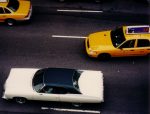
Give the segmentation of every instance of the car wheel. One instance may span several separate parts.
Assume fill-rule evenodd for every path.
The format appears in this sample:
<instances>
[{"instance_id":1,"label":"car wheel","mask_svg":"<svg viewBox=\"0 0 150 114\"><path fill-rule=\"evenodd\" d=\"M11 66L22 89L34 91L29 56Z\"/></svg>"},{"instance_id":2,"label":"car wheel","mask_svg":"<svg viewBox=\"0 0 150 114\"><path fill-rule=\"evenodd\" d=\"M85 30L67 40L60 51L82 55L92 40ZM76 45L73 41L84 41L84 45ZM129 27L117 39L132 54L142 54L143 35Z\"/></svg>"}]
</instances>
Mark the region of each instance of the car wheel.
<instances>
[{"instance_id":1,"label":"car wheel","mask_svg":"<svg viewBox=\"0 0 150 114\"><path fill-rule=\"evenodd\" d=\"M79 107L83 104L79 103L73 103L71 104L75 107Z\"/></svg>"},{"instance_id":2,"label":"car wheel","mask_svg":"<svg viewBox=\"0 0 150 114\"><path fill-rule=\"evenodd\" d=\"M8 19L5 21L8 26L13 26L15 24L15 20L11 19Z\"/></svg>"},{"instance_id":3,"label":"car wheel","mask_svg":"<svg viewBox=\"0 0 150 114\"><path fill-rule=\"evenodd\" d=\"M106 53L105 53L98 55L98 59L103 60L107 60L111 58L111 55Z\"/></svg>"},{"instance_id":4,"label":"car wheel","mask_svg":"<svg viewBox=\"0 0 150 114\"><path fill-rule=\"evenodd\" d=\"M149 57L150 59L150 53L146 55L148 56L146 57Z\"/></svg>"},{"instance_id":5,"label":"car wheel","mask_svg":"<svg viewBox=\"0 0 150 114\"><path fill-rule=\"evenodd\" d=\"M103 0L95 0L96 3L99 3Z\"/></svg>"},{"instance_id":6,"label":"car wheel","mask_svg":"<svg viewBox=\"0 0 150 114\"><path fill-rule=\"evenodd\" d=\"M64 2L66 0L59 0L59 2Z\"/></svg>"},{"instance_id":7,"label":"car wheel","mask_svg":"<svg viewBox=\"0 0 150 114\"><path fill-rule=\"evenodd\" d=\"M14 99L17 103L22 104L26 103L26 99L22 97L15 97Z\"/></svg>"}]
</instances>

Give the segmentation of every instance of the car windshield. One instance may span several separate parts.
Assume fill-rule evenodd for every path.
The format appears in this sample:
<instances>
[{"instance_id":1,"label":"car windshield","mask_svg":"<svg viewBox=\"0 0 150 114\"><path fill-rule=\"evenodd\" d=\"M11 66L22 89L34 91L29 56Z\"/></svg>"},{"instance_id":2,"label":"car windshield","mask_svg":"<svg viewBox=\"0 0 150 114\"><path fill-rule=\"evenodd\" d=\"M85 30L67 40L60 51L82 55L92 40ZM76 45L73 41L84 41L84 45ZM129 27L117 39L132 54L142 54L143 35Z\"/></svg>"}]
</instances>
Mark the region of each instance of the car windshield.
<instances>
[{"instance_id":1,"label":"car windshield","mask_svg":"<svg viewBox=\"0 0 150 114\"><path fill-rule=\"evenodd\" d=\"M111 31L111 37L112 43L114 47L118 47L121 43L125 41L124 33L123 32L123 28L118 28L116 29Z\"/></svg>"},{"instance_id":2,"label":"car windshield","mask_svg":"<svg viewBox=\"0 0 150 114\"><path fill-rule=\"evenodd\" d=\"M17 11L19 7L19 3L18 0L9 0L7 7L13 11L16 12Z\"/></svg>"},{"instance_id":3,"label":"car windshield","mask_svg":"<svg viewBox=\"0 0 150 114\"><path fill-rule=\"evenodd\" d=\"M75 71L73 77L73 86L74 86L76 90L80 91L79 88L78 81L81 74L79 71Z\"/></svg>"},{"instance_id":4,"label":"car windshield","mask_svg":"<svg viewBox=\"0 0 150 114\"><path fill-rule=\"evenodd\" d=\"M33 80L33 87L35 91L40 92L40 91L44 86L43 80L44 72L46 70L41 69L43 70L38 70L35 74Z\"/></svg>"}]
</instances>

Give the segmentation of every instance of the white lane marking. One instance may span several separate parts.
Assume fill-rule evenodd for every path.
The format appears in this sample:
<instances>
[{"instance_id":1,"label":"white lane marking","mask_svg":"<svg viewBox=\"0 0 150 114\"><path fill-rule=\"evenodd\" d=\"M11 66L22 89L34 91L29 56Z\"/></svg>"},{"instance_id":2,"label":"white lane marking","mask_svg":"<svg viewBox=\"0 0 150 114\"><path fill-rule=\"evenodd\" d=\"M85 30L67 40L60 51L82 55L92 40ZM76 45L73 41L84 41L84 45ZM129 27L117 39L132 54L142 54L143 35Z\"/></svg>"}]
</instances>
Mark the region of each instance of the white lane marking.
<instances>
[{"instance_id":1,"label":"white lane marking","mask_svg":"<svg viewBox=\"0 0 150 114\"><path fill-rule=\"evenodd\" d=\"M79 12L88 13L103 13L103 11L93 10L69 10L61 9L57 9L57 12L77 12L81 13Z\"/></svg>"},{"instance_id":2,"label":"white lane marking","mask_svg":"<svg viewBox=\"0 0 150 114\"><path fill-rule=\"evenodd\" d=\"M46 110L50 108L47 107L41 107L42 110Z\"/></svg>"},{"instance_id":3,"label":"white lane marking","mask_svg":"<svg viewBox=\"0 0 150 114\"><path fill-rule=\"evenodd\" d=\"M42 107L41 108L42 110L46 110L50 109L51 110L60 111L73 112L78 112L89 113L93 113L100 114L100 111L89 110L85 110L73 109L66 109L56 108Z\"/></svg>"},{"instance_id":4,"label":"white lane marking","mask_svg":"<svg viewBox=\"0 0 150 114\"><path fill-rule=\"evenodd\" d=\"M69 36L57 35L52 35L53 38L86 38L88 37L80 36Z\"/></svg>"},{"instance_id":5,"label":"white lane marking","mask_svg":"<svg viewBox=\"0 0 150 114\"><path fill-rule=\"evenodd\" d=\"M87 110L83 110L73 109L66 109L54 108L50 108L51 110L60 111L73 112L77 112L90 113L95 113L100 114L100 111Z\"/></svg>"}]
</instances>

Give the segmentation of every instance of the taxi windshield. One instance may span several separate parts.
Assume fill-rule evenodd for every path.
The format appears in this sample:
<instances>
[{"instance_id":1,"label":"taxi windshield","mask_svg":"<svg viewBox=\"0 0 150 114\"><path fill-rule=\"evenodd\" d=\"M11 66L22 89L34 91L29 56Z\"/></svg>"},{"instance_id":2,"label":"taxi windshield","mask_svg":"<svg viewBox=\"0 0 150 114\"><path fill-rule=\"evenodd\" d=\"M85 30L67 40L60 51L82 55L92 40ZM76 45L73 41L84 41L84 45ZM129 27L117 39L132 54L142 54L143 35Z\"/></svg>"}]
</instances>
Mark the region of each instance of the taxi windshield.
<instances>
[{"instance_id":1,"label":"taxi windshield","mask_svg":"<svg viewBox=\"0 0 150 114\"><path fill-rule=\"evenodd\" d=\"M121 43L125 41L124 33L123 32L123 28L118 28L116 29L111 31L111 37L112 43L114 47L118 47Z\"/></svg>"},{"instance_id":2,"label":"taxi windshield","mask_svg":"<svg viewBox=\"0 0 150 114\"><path fill-rule=\"evenodd\" d=\"M9 0L7 7L13 11L14 12L16 12L17 11L19 7L19 3L18 0Z\"/></svg>"}]
</instances>

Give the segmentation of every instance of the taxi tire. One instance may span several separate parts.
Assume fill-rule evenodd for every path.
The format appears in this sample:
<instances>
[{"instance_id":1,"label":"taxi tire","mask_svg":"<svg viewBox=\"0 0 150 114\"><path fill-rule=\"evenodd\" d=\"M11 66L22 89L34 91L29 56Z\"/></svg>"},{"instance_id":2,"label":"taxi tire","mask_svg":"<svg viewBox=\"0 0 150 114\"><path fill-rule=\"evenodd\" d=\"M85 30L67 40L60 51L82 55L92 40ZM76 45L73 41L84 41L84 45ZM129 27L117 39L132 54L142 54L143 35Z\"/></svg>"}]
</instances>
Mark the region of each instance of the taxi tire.
<instances>
[{"instance_id":1,"label":"taxi tire","mask_svg":"<svg viewBox=\"0 0 150 114\"><path fill-rule=\"evenodd\" d=\"M6 19L5 23L9 26L13 26L15 24L15 20L13 19Z\"/></svg>"},{"instance_id":2,"label":"taxi tire","mask_svg":"<svg viewBox=\"0 0 150 114\"><path fill-rule=\"evenodd\" d=\"M107 60L111 58L111 55L107 53L101 53L103 54L99 54L98 57L99 60Z\"/></svg>"}]
</instances>

